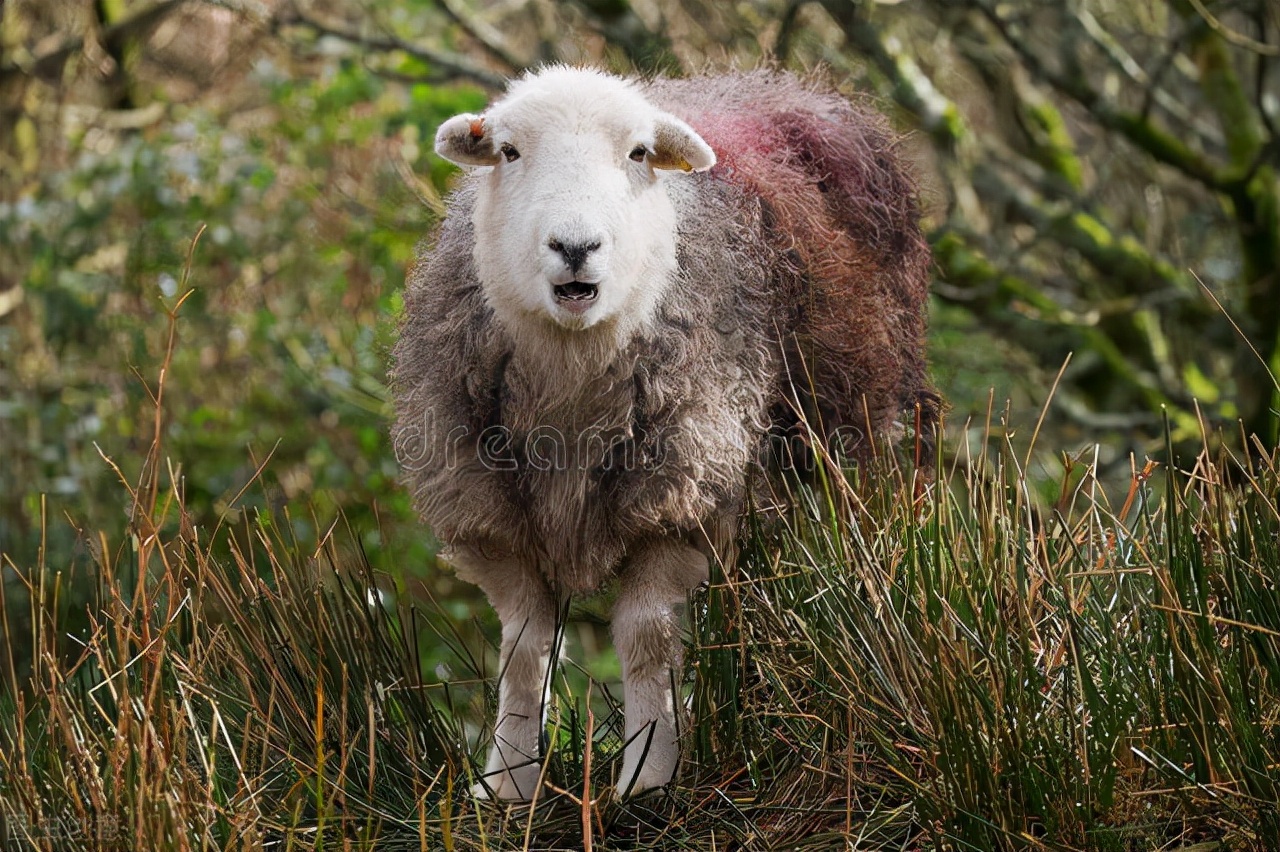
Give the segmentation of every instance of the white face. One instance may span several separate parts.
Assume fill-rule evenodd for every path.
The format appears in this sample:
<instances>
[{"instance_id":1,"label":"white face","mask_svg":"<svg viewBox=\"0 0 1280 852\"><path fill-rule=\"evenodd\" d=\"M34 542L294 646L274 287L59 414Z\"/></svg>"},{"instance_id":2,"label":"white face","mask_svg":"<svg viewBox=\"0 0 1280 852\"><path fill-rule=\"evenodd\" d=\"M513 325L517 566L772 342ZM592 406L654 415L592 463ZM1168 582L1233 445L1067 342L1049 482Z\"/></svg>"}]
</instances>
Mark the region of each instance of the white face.
<instances>
[{"instance_id":1,"label":"white face","mask_svg":"<svg viewBox=\"0 0 1280 852\"><path fill-rule=\"evenodd\" d=\"M679 121L651 106L625 82L593 72L560 68L521 81L482 117L458 116L440 128L436 150L456 161L490 167L482 178L473 216L476 233L475 261L487 298L501 319L508 323L549 322L567 329L585 329L610 320L628 331L642 326L651 317L676 266L675 212L663 185L663 169L709 168L715 157L703 141Z\"/></svg>"},{"instance_id":2,"label":"white face","mask_svg":"<svg viewBox=\"0 0 1280 852\"><path fill-rule=\"evenodd\" d=\"M490 236L477 242L475 260L491 301L525 314L544 316L568 328L584 328L624 312L645 312L656 288L675 266L675 215L670 202L646 156L653 131L637 126L594 127L585 135L559 125L541 126L495 118L493 132L503 159L486 178L474 212L477 233Z\"/></svg>"}]
</instances>

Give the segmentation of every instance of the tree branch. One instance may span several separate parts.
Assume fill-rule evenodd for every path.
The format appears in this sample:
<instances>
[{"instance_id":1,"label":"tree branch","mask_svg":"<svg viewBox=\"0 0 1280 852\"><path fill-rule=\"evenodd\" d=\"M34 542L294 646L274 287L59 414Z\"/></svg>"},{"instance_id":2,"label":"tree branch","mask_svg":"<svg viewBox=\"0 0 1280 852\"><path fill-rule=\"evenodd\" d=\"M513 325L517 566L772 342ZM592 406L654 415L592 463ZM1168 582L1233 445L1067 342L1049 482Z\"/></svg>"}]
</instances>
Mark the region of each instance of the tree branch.
<instances>
[{"instance_id":1,"label":"tree branch","mask_svg":"<svg viewBox=\"0 0 1280 852\"><path fill-rule=\"evenodd\" d=\"M1226 36L1200 3L1192 4L1211 27L1193 44L1193 53L1201 72L1201 87L1226 136L1231 179L1226 189L1234 210L1242 261L1240 280L1248 327L1258 346L1269 355L1270 366L1246 358L1240 366L1238 380L1243 418L1248 429L1269 442L1277 441L1277 422L1270 410L1280 407L1280 392L1274 389L1275 378L1268 369L1280 366L1280 183L1274 168L1264 164L1272 157L1276 140L1260 117L1261 104L1255 108L1241 81L1227 43L1236 43ZM1260 63L1270 54L1263 53L1257 58Z\"/></svg>"},{"instance_id":2,"label":"tree branch","mask_svg":"<svg viewBox=\"0 0 1280 852\"><path fill-rule=\"evenodd\" d=\"M621 48L633 66L646 73L659 72L678 73L683 70L679 61L673 52L668 39L651 31L636 13L628 0L577 0L579 6L586 10L595 21L598 30L612 43Z\"/></svg>"},{"instance_id":3,"label":"tree branch","mask_svg":"<svg viewBox=\"0 0 1280 852\"><path fill-rule=\"evenodd\" d=\"M1206 33L1194 46L1194 56L1201 72L1200 85L1223 130L1232 169L1238 175L1246 169L1256 156L1263 144L1262 133L1250 103L1234 67L1225 42L1212 33Z\"/></svg>"},{"instance_id":4,"label":"tree branch","mask_svg":"<svg viewBox=\"0 0 1280 852\"><path fill-rule=\"evenodd\" d=\"M304 26L319 34L333 37L370 50L382 52L401 52L427 63L442 72L439 79L467 79L491 90L501 90L506 86L506 80L503 76L474 65L463 57L417 44L389 35L372 36L348 29L341 25L327 22L307 15L300 10L294 9L291 14L280 16L272 23L276 28L292 25Z\"/></svg>"},{"instance_id":5,"label":"tree branch","mask_svg":"<svg viewBox=\"0 0 1280 852\"><path fill-rule=\"evenodd\" d=\"M1144 107L1139 113L1146 119L1150 104L1154 103L1166 111L1173 119L1194 130L1203 142L1221 147L1224 143L1221 133L1215 128L1202 122L1180 101L1163 88L1155 77L1149 74L1142 66L1097 20L1093 14L1082 6L1075 9L1075 17L1080 26L1080 30L1110 58L1113 64L1132 80L1145 89Z\"/></svg>"},{"instance_id":6,"label":"tree branch","mask_svg":"<svg viewBox=\"0 0 1280 852\"><path fill-rule=\"evenodd\" d=\"M866 19L858 4L840 0L821 0L823 8L841 28L850 44L869 59L891 81L893 99L916 117L923 129L947 150L953 150L968 134L958 108L935 88L927 76L899 45L882 38L879 30Z\"/></svg>"},{"instance_id":7,"label":"tree branch","mask_svg":"<svg viewBox=\"0 0 1280 852\"><path fill-rule=\"evenodd\" d=\"M165 0L101 31L98 39L110 52L118 52L129 42L146 37L165 19L193 0ZM63 67L70 58L82 50L86 40L83 35L65 40L61 46L34 58L28 63L16 62L0 67L0 82L19 76L29 76L56 81L61 76Z\"/></svg>"},{"instance_id":8,"label":"tree branch","mask_svg":"<svg viewBox=\"0 0 1280 852\"><path fill-rule=\"evenodd\" d=\"M1226 26L1207 9L1201 0L1188 0L1195 10L1211 29L1226 41L1237 47L1256 53L1261 56L1267 56L1271 57L1280 56L1280 47L1255 40Z\"/></svg>"},{"instance_id":9,"label":"tree branch","mask_svg":"<svg viewBox=\"0 0 1280 852\"><path fill-rule=\"evenodd\" d=\"M1015 53L1033 76L1080 104L1103 127L1117 132L1162 163L1171 166L1215 191L1225 191L1229 182L1210 162L1175 136L1161 129L1142 115L1128 112L1119 108L1090 86L1082 76L1062 75L1051 70L1030 46L1028 41L1012 31L1010 25L987 0L969 0L996 28L1004 41Z\"/></svg>"},{"instance_id":10,"label":"tree branch","mask_svg":"<svg viewBox=\"0 0 1280 852\"><path fill-rule=\"evenodd\" d=\"M440 9L471 38L493 57L511 71L523 70L528 64L515 57L507 47L501 33L491 27L464 14L458 7L457 0L436 0Z\"/></svg>"},{"instance_id":11,"label":"tree branch","mask_svg":"<svg viewBox=\"0 0 1280 852\"><path fill-rule=\"evenodd\" d=\"M1193 291L1190 282L1168 261L1152 256L1130 235L1115 236L1110 227L1069 198L1064 206L1054 209L1004 177L996 167L984 163L977 166L976 179L986 187L992 196L1002 200L1018 218L1065 247L1075 250L1100 274L1119 285L1117 289L1144 294L1166 293L1170 291L1185 295Z\"/></svg>"},{"instance_id":12,"label":"tree branch","mask_svg":"<svg viewBox=\"0 0 1280 852\"><path fill-rule=\"evenodd\" d=\"M1268 90L1270 63L1268 57L1260 55L1256 63L1255 78L1255 102L1257 110L1263 124L1274 143L1280 133L1267 108L1266 98ZM1260 3L1255 13L1255 24L1263 41L1267 39L1269 23L1264 9ZM1277 16L1277 25L1280 26L1280 16Z\"/></svg>"},{"instance_id":13,"label":"tree branch","mask_svg":"<svg viewBox=\"0 0 1280 852\"><path fill-rule=\"evenodd\" d=\"M789 57L792 46L792 41L801 8L806 4L809 0L788 0L787 4L781 17L779 29L773 48L773 58L780 62L786 62Z\"/></svg>"},{"instance_id":14,"label":"tree branch","mask_svg":"<svg viewBox=\"0 0 1280 852\"><path fill-rule=\"evenodd\" d=\"M1163 406L1178 409L1182 407L1172 399L1154 375L1137 367L1107 334L1093 321L1071 314L1043 292L1043 288L1019 276L1003 270L952 229L933 233L930 237L935 259L946 282L956 288L982 294L980 309L973 314L1004 337L1010 334L1007 311L1013 311L1020 304L1026 306L1018 313L1051 326L1066 328L1080 335L1080 346L1099 356L1116 381L1133 389L1153 411ZM1043 344L1043 334L1038 334L1024 342L1032 351ZM974 300L964 300L963 304L973 311Z\"/></svg>"}]
</instances>

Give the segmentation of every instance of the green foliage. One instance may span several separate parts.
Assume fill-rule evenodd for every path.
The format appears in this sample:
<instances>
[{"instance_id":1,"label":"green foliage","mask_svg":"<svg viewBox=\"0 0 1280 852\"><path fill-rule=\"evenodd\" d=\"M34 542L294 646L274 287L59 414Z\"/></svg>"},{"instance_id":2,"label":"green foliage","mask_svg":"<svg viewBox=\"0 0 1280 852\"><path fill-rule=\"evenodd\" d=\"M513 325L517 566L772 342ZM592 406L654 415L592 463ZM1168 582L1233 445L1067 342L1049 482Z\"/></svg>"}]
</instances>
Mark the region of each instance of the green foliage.
<instances>
[{"instance_id":1,"label":"green foliage","mask_svg":"<svg viewBox=\"0 0 1280 852\"><path fill-rule=\"evenodd\" d=\"M0 322L0 431L4 435L5 461L0 470L0 551L15 567L33 564L41 547L46 564L64 566L85 558L86 536L119 540L130 515L108 459L120 459L127 479L139 475L125 460L138 457L150 433L153 389L134 372L157 361L164 345L164 309L181 296L178 272L197 233L180 342L168 365L165 434L187 510L201 527L266 515L289 524L301 547L314 547L338 516L345 517L382 567L420 574L430 560L429 544L415 527L408 497L396 485L397 469L388 440L384 368L398 313L403 271L433 217L402 181L399 171L429 175L416 190L439 194L448 174L417 146L396 147L393 138L423 139L444 116L475 106L483 96L473 90L418 87L392 90L358 63L348 61L317 80L298 85L264 67L253 81L270 92L253 121L228 121L208 108L171 106L172 120L145 133L111 137L89 132L44 142L65 145L70 168L41 173L13 203L0 203L0 256L13 258L21 300ZM277 474L270 489L244 489L268 456ZM11 568L2 579L15 601L24 594Z\"/></svg>"}]
</instances>

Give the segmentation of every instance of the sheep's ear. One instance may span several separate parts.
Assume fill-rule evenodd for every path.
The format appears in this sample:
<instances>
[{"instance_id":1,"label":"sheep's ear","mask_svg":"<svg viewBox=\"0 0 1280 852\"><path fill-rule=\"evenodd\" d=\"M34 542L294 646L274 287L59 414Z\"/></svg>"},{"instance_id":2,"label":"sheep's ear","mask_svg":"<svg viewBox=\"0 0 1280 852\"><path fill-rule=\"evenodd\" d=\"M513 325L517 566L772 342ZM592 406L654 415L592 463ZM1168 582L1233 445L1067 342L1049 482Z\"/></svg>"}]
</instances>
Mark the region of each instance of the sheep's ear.
<instances>
[{"instance_id":1,"label":"sheep's ear","mask_svg":"<svg viewBox=\"0 0 1280 852\"><path fill-rule=\"evenodd\" d=\"M436 134L434 150L442 157L456 164L464 166L486 166L498 164L500 157L499 153L493 142L492 135L488 133L482 116L471 114L460 114L449 119L440 126Z\"/></svg>"},{"instance_id":2,"label":"sheep's ear","mask_svg":"<svg viewBox=\"0 0 1280 852\"><path fill-rule=\"evenodd\" d=\"M655 124L653 152L650 161L655 169L678 169L684 171L703 171L715 165L716 155L709 145L686 123L672 116L663 114Z\"/></svg>"}]
</instances>

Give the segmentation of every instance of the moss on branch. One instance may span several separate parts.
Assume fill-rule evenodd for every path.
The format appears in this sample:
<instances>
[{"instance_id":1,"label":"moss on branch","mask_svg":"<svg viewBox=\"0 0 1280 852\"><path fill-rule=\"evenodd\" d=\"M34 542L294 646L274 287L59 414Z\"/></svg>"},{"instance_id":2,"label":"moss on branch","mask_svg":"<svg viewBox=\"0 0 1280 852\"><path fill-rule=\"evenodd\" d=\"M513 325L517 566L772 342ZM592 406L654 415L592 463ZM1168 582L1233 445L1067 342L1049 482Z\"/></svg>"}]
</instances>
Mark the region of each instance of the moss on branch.
<instances>
[{"instance_id":1,"label":"moss on branch","mask_svg":"<svg viewBox=\"0 0 1280 852\"><path fill-rule=\"evenodd\" d=\"M1269 447L1280 441L1276 411L1280 411L1280 306L1280 186L1274 166L1263 164L1264 149L1277 141L1266 137L1263 121L1243 86L1224 35L1215 28L1202 31L1192 44L1192 54L1200 71L1200 86L1224 133L1231 177L1220 188L1230 199L1239 236L1242 261L1240 283L1246 314L1245 325L1260 358L1252 358L1242 350L1239 379L1242 415L1246 430L1258 435ZM1179 11L1186 17L1202 13L1191 4L1179 3Z\"/></svg>"},{"instance_id":2,"label":"moss on branch","mask_svg":"<svg viewBox=\"0 0 1280 852\"><path fill-rule=\"evenodd\" d=\"M1046 100L1038 97L1034 103L1019 102L1022 115L1035 146L1033 152L1036 159L1044 168L1062 179L1075 190L1083 188L1083 167L1076 153L1075 146L1060 112Z\"/></svg>"},{"instance_id":3,"label":"moss on branch","mask_svg":"<svg viewBox=\"0 0 1280 852\"><path fill-rule=\"evenodd\" d=\"M822 6L839 25L849 43L862 55L867 57L890 82L894 100L916 118L922 128L945 150L952 150L964 140L968 133L958 107L937 90L924 72L895 40L882 38L880 31L866 19L858 4L840 0L822 0Z\"/></svg>"},{"instance_id":4,"label":"moss on branch","mask_svg":"<svg viewBox=\"0 0 1280 852\"><path fill-rule=\"evenodd\" d=\"M1212 188L1220 190L1228 181L1211 162L1173 134L1158 127L1147 117L1121 109L1090 85L1082 73L1064 74L1053 71L1030 46L1030 42L1013 31L1010 23L986 0L975 0L975 5L993 25L1033 77L1079 103L1102 127L1117 132L1161 163L1168 165Z\"/></svg>"},{"instance_id":5,"label":"moss on branch","mask_svg":"<svg viewBox=\"0 0 1280 852\"><path fill-rule=\"evenodd\" d=\"M1081 347L1100 358L1114 381L1129 387L1154 411L1164 407L1175 413L1175 419L1181 423L1189 416L1182 405L1171 398L1161 387L1156 377L1139 367L1095 321L1070 312L1047 295L1037 284L1003 270L952 230L932 234L932 248L943 277L949 284L976 294L987 293L985 299L964 302L978 317L991 324L1003 311L1023 306L1022 314L1032 316L1048 325L1071 328L1079 337ZM1000 334L1008 334L1007 323L998 322Z\"/></svg>"}]
</instances>

